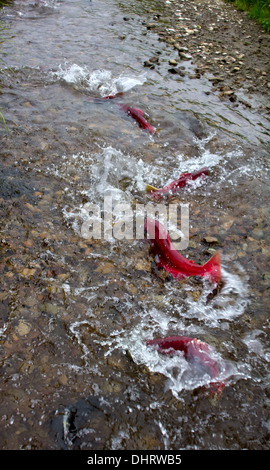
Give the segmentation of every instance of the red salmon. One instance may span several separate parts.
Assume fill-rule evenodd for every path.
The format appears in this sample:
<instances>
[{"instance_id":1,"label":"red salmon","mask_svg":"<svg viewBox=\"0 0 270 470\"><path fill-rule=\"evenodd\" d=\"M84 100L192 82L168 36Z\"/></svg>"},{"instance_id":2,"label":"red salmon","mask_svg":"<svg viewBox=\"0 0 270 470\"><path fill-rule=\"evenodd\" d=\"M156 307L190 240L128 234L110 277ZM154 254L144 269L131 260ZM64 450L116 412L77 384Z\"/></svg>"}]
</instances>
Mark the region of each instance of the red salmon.
<instances>
[{"instance_id":1,"label":"red salmon","mask_svg":"<svg viewBox=\"0 0 270 470\"><path fill-rule=\"evenodd\" d=\"M127 105L117 103L117 106L125 112L134 119L136 120L140 127L147 130L150 134L152 134L156 133L156 128L151 125L145 118L144 116L144 112L140 109L136 108L133 108ZM123 95L123 94L124 93L120 92L113 95L108 95L104 97L98 98L87 98L88 101L95 102L102 102L104 101L113 99Z\"/></svg>"},{"instance_id":2,"label":"red salmon","mask_svg":"<svg viewBox=\"0 0 270 470\"><path fill-rule=\"evenodd\" d=\"M167 195L173 195L178 192L180 188L182 188L187 185L189 181L193 181L199 178L206 178L209 174L209 170L205 167L193 173L184 173L180 174L180 177L164 187L160 189L154 187L149 185L146 186L146 191L149 192L150 196L156 199L159 199Z\"/></svg>"},{"instance_id":3,"label":"red salmon","mask_svg":"<svg viewBox=\"0 0 270 470\"><path fill-rule=\"evenodd\" d=\"M219 285L221 274L221 255L219 250L210 258L210 260L203 265L198 265L182 256L175 248L172 243L168 234L163 225L156 220L147 218L145 221L145 228L148 233L155 257L157 255L157 265L162 267L176 279L180 280L190 276L199 276L208 278L213 283Z\"/></svg>"},{"instance_id":4,"label":"red salmon","mask_svg":"<svg viewBox=\"0 0 270 470\"><path fill-rule=\"evenodd\" d=\"M213 353L213 349L208 344L203 342L198 339L184 336L170 336L172 337L158 338L160 339L147 340L146 343L149 346L156 346L159 353L166 354L173 354L177 351L182 351L187 361L196 362L203 366L212 379L217 378L221 371L218 362L210 355ZM220 382L210 382L210 391L215 392L221 392L225 384Z\"/></svg>"},{"instance_id":5,"label":"red salmon","mask_svg":"<svg viewBox=\"0 0 270 470\"><path fill-rule=\"evenodd\" d=\"M145 119L143 111L137 108L133 108L127 105L123 104L117 104L119 108L126 112L129 115L134 119L135 119L141 128L148 130L148 132L152 134L156 133L156 128L154 127Z\"/></svg>"}]
</instances>

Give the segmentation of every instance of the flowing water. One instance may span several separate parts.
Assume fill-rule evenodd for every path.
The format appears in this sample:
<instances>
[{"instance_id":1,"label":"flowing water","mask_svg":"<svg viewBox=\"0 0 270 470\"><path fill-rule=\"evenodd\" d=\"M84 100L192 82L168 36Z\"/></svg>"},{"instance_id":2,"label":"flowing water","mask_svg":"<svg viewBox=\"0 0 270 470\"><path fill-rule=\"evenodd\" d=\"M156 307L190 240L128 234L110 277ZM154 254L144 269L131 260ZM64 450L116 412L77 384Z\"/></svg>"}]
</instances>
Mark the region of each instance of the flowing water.
<instances>
[{"instance_id":1,"label":"flowing water","mask_svg":"<svg viewBox=\"0 0 270 470\"><path fill-rule=\"evenodd\" d=\"M223 102L212 92L208 78L190 79L194 65L190 59L182 62L186 75L182 77L168 73L169 59L178 59L176 52L145 27L151 16L149 7L162 14L161 2L101 0L15 0L1 9L1 17L11 37L2 46L6 66L2 66L1 109L10 131L6 141L5 126L1 127L0 205L1 209L0 310L1 360L0 447L6 449L266 449L269 445L269 291L270 287L269 178L269 119L260 112L261 99L254 97L250 108L241 103ZM106 198L134 209L150 202L145 191L146 184L161 187L184 171L195 171L204 166L210 168L210 176L199 184L189 186L173 199L178 208L189 207L189 245L181 253L197 263L205 263L217 249L222 249L222 284L217 292L203 279L191 278L179 282L157 269L148 242L137 237L104 237L93 239L83 236L82 227L87 220L89 203L101 208ZM219 379L225 382L222 394L214 395L207 389L212 377L180 355L165 356L146 346L146 339L184 334L210 344L221 371ZM151 135L121 109L117 102L142 109L158 133ZM155 68L144 68L144 61L152 57L158 59ZM120 91L125 93L114 100L94 100Z\"/></svg>"}]
</instances>

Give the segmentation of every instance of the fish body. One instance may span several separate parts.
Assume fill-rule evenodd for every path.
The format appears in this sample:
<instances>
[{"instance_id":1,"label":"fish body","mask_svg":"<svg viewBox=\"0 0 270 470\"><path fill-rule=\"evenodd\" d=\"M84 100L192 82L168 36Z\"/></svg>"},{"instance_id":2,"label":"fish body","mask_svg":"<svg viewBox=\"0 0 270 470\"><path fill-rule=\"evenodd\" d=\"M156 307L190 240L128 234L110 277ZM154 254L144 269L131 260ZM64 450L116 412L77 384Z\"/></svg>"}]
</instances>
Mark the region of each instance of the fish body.
<instances>
[{"instance_id":1,"label":"fish body","mask_svg":"<svg viewBox=\"0 0 270 470\"><path fill-rule=\"evenodd\" d=\"M154 127L146 120L144 116L144 112L140 109L131 107L127 105L123 104L117 103L117 106L127 114L133 118L135 120L136 120L140 127L147 130L150 134L154 134L158 130ZM95 102L102 102L116 98L123 95L123 92L119 92L114 95L108 95L104 97L98 98L87 98L88 101Z\"/></svg>"},{"instance_id":2,"label":"fish body","mask_svg":"<svg viewBox=\"0 0 270 470\"><path fill-rule=\"evenodd\" d=\"M158 199L170 194L172 195L176 193L182 188L186 186L190 181L194 181L198 178L204 178L208 176L210 171L205 167L193 173L184 173L180 174L179 178L173 181L169 184L160 189L154 187L149 185L146 186L146 191L149 192L151 197Z\"/></svg>"},{"instance_id":3,"label":"fish body","mask_svg":"<svg viewBox=\"0 0 270 470\"><path fill-rule=\"evenodd\" d=\"M147 346L151 346L156 347L159 353L173 355L177 351L183 352L185 359L190 362L195 362L201 365L206 371L210 375L211 379L216 379L221 371L218 362L212 357L213 353L213 350L207 343L203 342L196 338L192 338L185 336L169 336L171 337L160 338L146 341ZM221 392L225 384L217 381L217 382L210 382L210 390L213 392Z\"/></svg>"},{"instance_id":4,"label":"fish body","mask_svg":"<svg viewBox=\"0 0 270 470\"><path fill-rule=\"evenodd\" d=\"M123 104L118 104L118 107L121 109L134 119L135 119L139 126L146 130L151 134L157 133L156 132L156 128L151 125L145 118L144 116L144 112L140 109L136 108L133 108L127 105Z\"/></svg>"},{"instance_id":5,"label":"fish body","mask_svg":"<svg viewBox=\"0 0 270 470\"><path fill-rule=\"evenodd\" d=\"M176 250L171 241L169 235L166 231L163 225L156 220L147 218L145 221L145 228L149 236L150 241L154 254L157 258L157 265L164 269L176 279L180 280L192 276L206 277L213 283L219 285L221 274L221 262L220 251L218 251L211 257L209 261L202 265L195 264L194 261L186 259Z\"/></svg>"}]
</instances>

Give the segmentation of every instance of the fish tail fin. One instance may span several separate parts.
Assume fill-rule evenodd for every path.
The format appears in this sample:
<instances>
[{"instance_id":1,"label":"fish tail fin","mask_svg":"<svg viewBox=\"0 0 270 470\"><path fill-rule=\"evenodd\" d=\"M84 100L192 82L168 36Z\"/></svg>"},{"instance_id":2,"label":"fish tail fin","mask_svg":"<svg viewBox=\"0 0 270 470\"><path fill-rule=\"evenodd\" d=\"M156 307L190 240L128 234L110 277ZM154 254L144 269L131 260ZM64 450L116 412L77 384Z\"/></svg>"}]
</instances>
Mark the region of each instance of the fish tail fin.
<instances>
[{"instance_id":1,"label":"fish tail fin","mask_svg":"<svg viewBox=\"0 0 270 470\"><path fill-rule=\"evenodd\" d=\"M158 191L158 188L156 188L152 186L147 184L146 187L146 192Z\"/></svg>"},{"instance_id":2,"label":"fish tail fin","mask_svg":"<svg viewBox=\"0 0 270 470\"><path fill-rule=\"evenodd\" d=\"M205 276L209 278L211 282L216 283L218 287L220 281L221 273L221 251L219 250L211 257L209 261L204 264L204 270Z\"/></svg>"}]
</instances>

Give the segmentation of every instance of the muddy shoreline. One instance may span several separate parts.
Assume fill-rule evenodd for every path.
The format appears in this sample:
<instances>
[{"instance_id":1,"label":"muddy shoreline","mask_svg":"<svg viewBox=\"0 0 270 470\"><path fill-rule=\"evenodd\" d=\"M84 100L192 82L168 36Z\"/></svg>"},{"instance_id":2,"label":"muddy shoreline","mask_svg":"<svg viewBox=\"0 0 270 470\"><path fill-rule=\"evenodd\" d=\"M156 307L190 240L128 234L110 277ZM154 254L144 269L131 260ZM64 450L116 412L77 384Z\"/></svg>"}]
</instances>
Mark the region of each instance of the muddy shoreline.
<instances>
[{"instance_id":1,"label":"muddy shoreline","mask_svg":"<svg viewBox=\"0 0 270 470\"><path fill-rule=\"evenodd\" d=\"M183 65L188 59L195 68L195 73L189 75L189 79L199 79L203 76L207 76L212 83L211 92L218 94L221 100L229 100L237 106L239 102L249 107L253 107L252 100L255 95L259 98L260 104L258 111L262 112L265 116L270 115L270 35L258 24L254 20L250 20L245 12L238 11L232 4L219 0L211 0L210 4L205 0L198 0L182 2L178 0L166 1L162 0L162 11L156 11L154 7L148 9L148 21L145 25L147 29L157 33L161 40L172 46L172 48L178 50L179 60L168 69L169 73L176 74L185 74ZM144 65L155 67L155 60L151 66L151 57L149 62Z\"/></svg>"}]
</instances>

